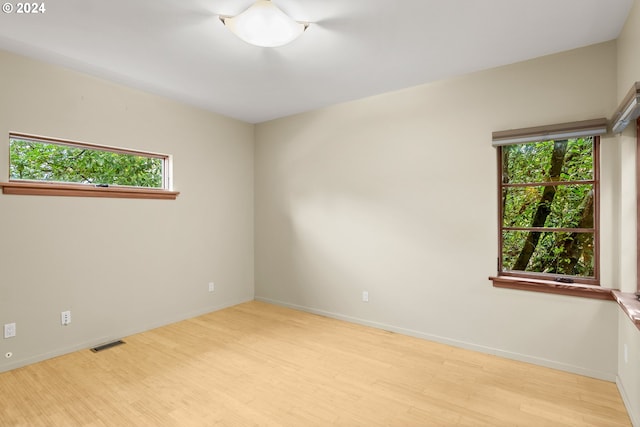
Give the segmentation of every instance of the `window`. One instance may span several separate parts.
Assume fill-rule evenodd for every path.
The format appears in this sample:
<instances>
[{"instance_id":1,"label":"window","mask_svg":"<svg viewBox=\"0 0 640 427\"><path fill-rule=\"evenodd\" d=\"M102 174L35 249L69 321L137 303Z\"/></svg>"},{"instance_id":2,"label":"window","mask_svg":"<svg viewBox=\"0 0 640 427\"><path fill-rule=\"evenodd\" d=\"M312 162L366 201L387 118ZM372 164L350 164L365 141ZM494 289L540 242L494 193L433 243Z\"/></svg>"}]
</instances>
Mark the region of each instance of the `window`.
<instances>
[{"instance_id":1,"label":"window","mask_svg":"<svg viewBox=\"0 0 640 427\"><path fill-rule=\"evenodd\" d=\"M170 156L166 155L127 149L108 147L91 144L18 134L10 134L9 138L10 154L9 183L2 183L4 194L39 194L85 196L142 198L174 198L179 193L170 191Z\"/></svg>"},{"instance_id":2,"label":"window","mask_svg":"<svg viewBox=\"0 0 640 427\"><path fill-rule=\"evenodd\" d=\"M606 132L607 126L606 118L597 120L509 131L495 132L493 136L498 155L499 231L498 278L492 278L495 286L553 292L607 299L611 299L610 291L599 287L599 147L600 135Z\"/></svg>"},{"instance_id":3,"label":"window","mask_svg":"<svg viewBox=\"0 0 640 427\"><path fill-rule=\"evenodd\" d=\"M560 139L525 143L499 147L500 157L501 230L500 274L512 274L560 281L596 284L598 280L598 256L597 207L598 185L596 165L598 142L598 137Z\"/></svg>"}]
</instances>

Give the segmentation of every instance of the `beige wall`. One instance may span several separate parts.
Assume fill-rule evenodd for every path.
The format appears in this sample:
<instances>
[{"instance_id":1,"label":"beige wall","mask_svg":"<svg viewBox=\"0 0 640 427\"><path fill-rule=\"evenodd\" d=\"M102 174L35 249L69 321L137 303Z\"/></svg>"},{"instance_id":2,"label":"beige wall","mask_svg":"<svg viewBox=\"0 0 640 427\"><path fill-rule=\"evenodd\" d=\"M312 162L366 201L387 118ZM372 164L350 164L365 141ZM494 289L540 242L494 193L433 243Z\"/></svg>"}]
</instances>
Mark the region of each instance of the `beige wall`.
<instances>
[{"instance_id":1,"label":"beige wall","mask_svg":"<svg viewBox=\"0 0 640 427\"><path fill-rule=\"evenodd\" d=\"M453 344L611 380L616 377L618 307L613 303L579 298L493 288L488 276L496 274L497 232L496 155L491 145L491 131L609 116L616 105L616 44L612 42L369 98L258 125L256 129L255 185L256 191L256 298ZM602 144L603 170L603 285L617 286L617 236L613 234L616 210L607 208L614 197L617 174L612 172L619 158L615 140L605 139ZM361 303L361 292L368 290L371 302Z\"/></svg>"},{"instance_id":2,"label":"beige wall","mask_svg":"<svg viewBox=\"0 0 640 427\"><path fill-rule=\"evenodd\" d=\"M619 206L620 257L619 264L621 289L628 292L635 292L637 283L636 272L636 220L636 189L635 180L636 128L631 124L618 139L620 149ZM620 314L619 318L618 373L618 383L635 426L640 426L640 331L634 327L626 316ZM617 42L618 75L617 102L621 101L633 83L640 80L640 2L636 0L622 33Z\"/></svg>"},{"instance_id":3,"label":"beige wall","mask_svg":"<svg viewBox=\"0 0 640 427\"><path fill-rule=\"evenodd\" d=\"M0 371L48 357L92 345L253 298L253 126L61 68L0 51L0 182L8 178L8 132L15 131L172 154L174 158L175 189L182 193L175 201L41 197L0 195L0 323L17 322L17 337L0 340ZM72 325L60 327L61 310L72 310ZM216 291L211 295L207 290L208 281L216 281ZM9 350L14 354L10 360L3 356Z\"/></svg>"}]
</instances>

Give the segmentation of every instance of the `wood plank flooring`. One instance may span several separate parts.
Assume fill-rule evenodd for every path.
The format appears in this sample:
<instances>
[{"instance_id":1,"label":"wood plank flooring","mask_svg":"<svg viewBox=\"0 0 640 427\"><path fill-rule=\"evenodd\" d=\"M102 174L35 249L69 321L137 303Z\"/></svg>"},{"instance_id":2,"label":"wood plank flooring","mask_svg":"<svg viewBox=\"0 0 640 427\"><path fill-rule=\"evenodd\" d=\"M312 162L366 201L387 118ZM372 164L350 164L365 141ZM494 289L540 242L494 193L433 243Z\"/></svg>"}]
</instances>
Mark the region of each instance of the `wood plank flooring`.
<instances>
[{"instance_id":1,"label":"wood plank flooring","mask_svg":"<svg viewBox=\"0 0 640 427\"><path fill-rule=\"evenodd\" d=\"M97 353L85 350L0 374L0 426L296 426L555 426L631 426L615 384L435 343L258 302L250 302L126 338L126 344Z\"/></svg>"}]
</instances>

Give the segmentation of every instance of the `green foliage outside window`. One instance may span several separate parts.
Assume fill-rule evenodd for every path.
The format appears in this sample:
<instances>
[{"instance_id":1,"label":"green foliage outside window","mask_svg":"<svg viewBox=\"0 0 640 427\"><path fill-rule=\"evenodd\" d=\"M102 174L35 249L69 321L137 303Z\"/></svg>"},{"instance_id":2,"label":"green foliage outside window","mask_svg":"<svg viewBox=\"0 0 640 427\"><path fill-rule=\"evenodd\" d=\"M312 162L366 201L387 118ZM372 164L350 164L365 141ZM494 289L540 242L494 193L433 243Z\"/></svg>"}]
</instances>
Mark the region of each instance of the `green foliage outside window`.
<instances>
[{"instance_id":1,"label":"green foliage outside window","mask_svg":"<svg viewBox=\"0 0 640 427\"><path fill-rule=\"evenodd\" d=\"M593 278L595 274L595 233L594 218L595 212L594 139L590 137L565 140L535 142L501 147L502 153L502 268L506 271L521 271Z\"/></svg>"},{"instance_id":2,"label":"green foliage outside window","mask_svg":"<svg viewBox=\"0 0 640 427\"><path fill-rule=\"evenodd\" d=\"M164 163L163 159L67 145L12 138L10 142L10 178L17 180L29 180L68 183L81 183L99 185L112 185L157 188L163 188L163 171Z\"/></svg>"}]
</instances>

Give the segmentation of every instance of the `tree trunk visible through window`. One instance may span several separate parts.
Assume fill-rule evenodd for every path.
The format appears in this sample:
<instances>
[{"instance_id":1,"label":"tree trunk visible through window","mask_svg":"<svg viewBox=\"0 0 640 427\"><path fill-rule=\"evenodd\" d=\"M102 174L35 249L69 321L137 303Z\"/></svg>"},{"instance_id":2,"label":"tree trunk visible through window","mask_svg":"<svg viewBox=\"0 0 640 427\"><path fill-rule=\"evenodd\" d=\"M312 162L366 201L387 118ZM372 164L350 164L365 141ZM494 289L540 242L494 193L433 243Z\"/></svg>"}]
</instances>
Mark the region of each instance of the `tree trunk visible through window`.
<instances>
[{"instance_id":1,"label":"tree trunk visible through window","mask_svg":"<svg viewBox=\"0 0 640 427\"><path fill-rule=\"evenodd\" d=\"M544 188L542 197L539 202L532 222L531 227L543 227L551 211L551 207L556 193L556 186L548 186ZM525 270L537 246L542 233L537 231L529 232L524 245L515 263L512 268L514 270ZM567 140L555 141L549 173L549 177L551 181L558 181L561 173L564 160L567 150Z\"/></svg>"}]
</instances>

